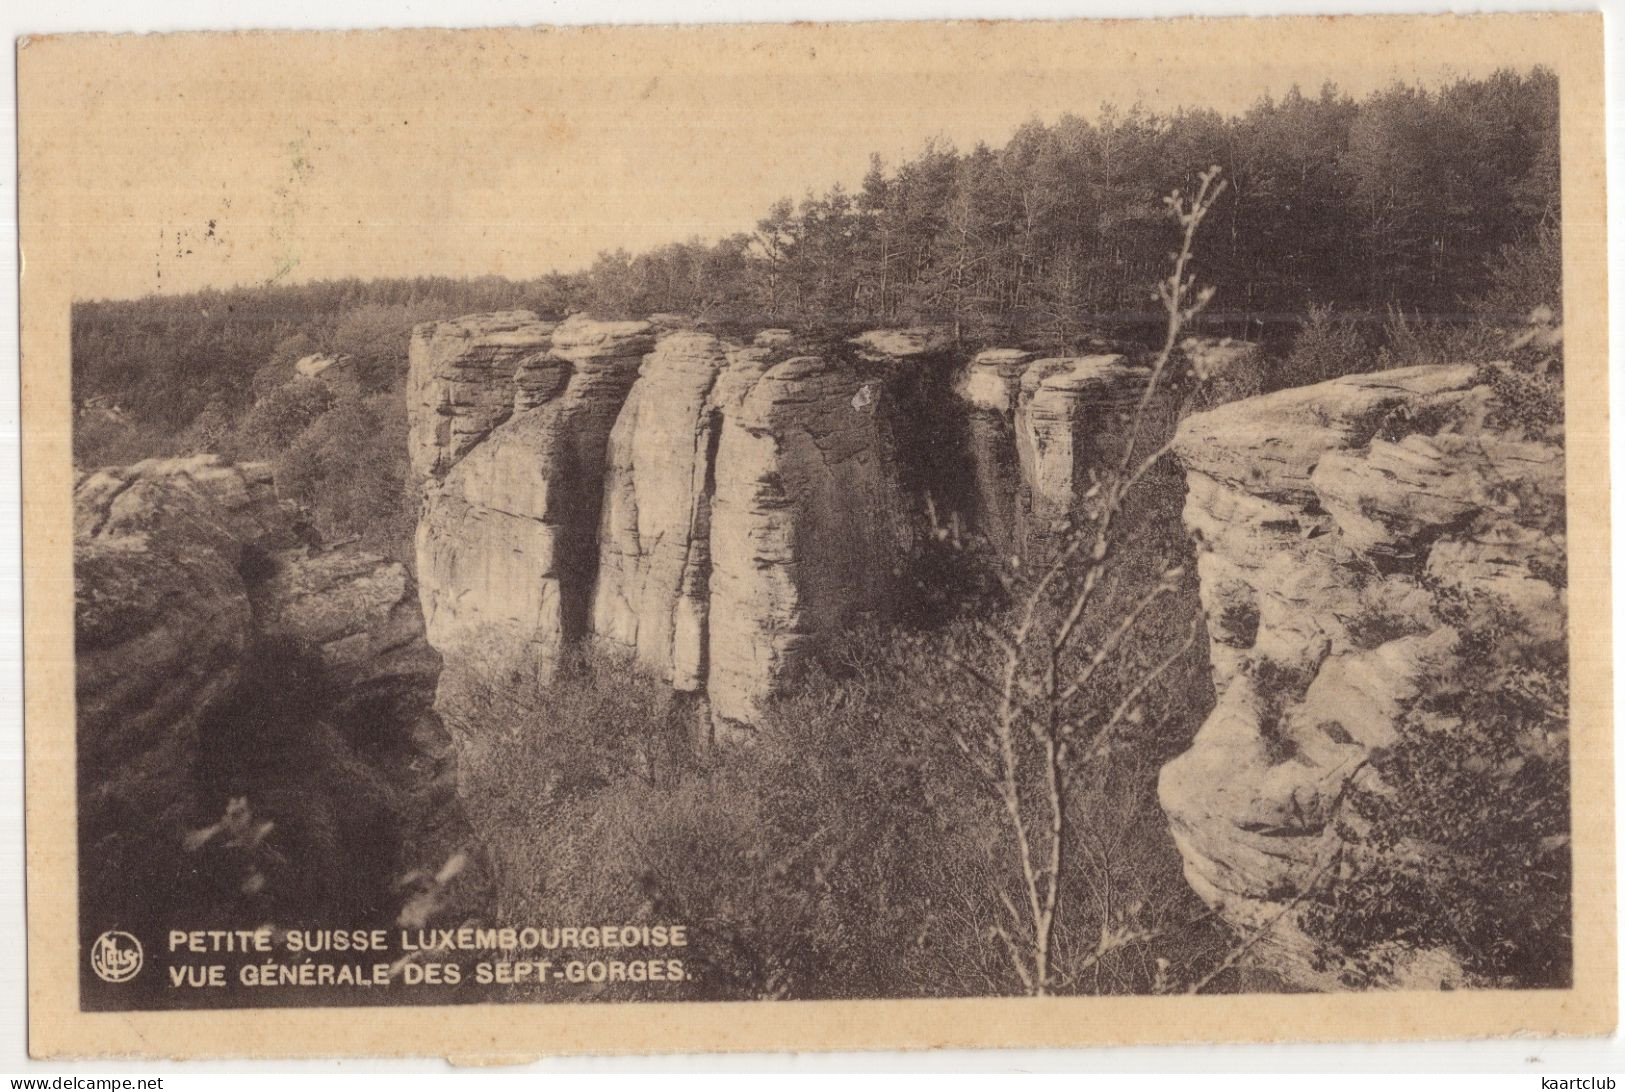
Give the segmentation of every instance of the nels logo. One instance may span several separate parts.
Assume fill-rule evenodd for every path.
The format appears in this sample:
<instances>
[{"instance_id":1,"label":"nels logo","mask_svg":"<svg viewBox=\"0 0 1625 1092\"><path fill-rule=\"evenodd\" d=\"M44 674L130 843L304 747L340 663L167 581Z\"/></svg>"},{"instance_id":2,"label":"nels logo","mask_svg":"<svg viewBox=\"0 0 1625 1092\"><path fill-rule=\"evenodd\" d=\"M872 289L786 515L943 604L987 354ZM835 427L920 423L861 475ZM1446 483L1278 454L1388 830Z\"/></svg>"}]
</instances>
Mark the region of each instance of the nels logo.
<instances>
[{"instance_id":1,"label":"nels logo","mask_svg":"<svg viewBox=\"0 0 1625 1092\"><path fill-rule=\"evenodd\" d=\"M143 951L139 942L131 933L115 930L110 930L100 935L92 945L90 953L91 968L99 978L110 983L122 983L133 979L139 972L143 964Z\"/></svg>"}]
</instances>

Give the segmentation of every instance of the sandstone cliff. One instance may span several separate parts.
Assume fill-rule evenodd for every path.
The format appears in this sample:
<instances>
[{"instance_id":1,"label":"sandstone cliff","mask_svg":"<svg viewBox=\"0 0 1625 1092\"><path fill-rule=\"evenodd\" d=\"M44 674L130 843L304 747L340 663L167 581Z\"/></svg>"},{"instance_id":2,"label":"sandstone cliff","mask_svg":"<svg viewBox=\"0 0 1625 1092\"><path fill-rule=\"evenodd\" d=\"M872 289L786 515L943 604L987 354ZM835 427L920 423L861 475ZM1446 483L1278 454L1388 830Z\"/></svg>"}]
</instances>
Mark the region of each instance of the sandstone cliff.
<instances>
[{"instance_id":1,"label":"sandstone cliff","mask_svg":"<svg viewBox=\"0 0 1625 1092\"><path fill-rule=\"evenodd\" d=\"M519 408L528 408L552 397L569 374L562 361L548 355L555 324L540 321L529 312L516 311L470 316L456 321L427 324L417 330L409 348L408 392L411 466L418 475L442 475L470 449Z\"/></svg>"},{"instance_id":2,"label":"sandstone cliff","mask_svg":"<svg viewBox=\"0 0 1625 1092\"><path fill-rule=\"evenodd\" d=\"M866 384L860 376L825 358L802 356L779 362L737 393L737 400L725 410L716 456L711 545L713 591L709 691L719 716L748 724L758 718L761 702L776 691L809 638L838 630L866 612L885 614L908 541L901 514L896 468L880 441L876 421L886 408L865 401Z\"/></svg>"},{"instance_id":3,"label":"sandstone cliff","mask_svg":"<svg viewBox=\"0 0 1625 1092\"><path fill-rule=\"evenodd\" d=\"M453 858L471 859L454 792L453 757L430 707L439 660L425 642L414 587L403 565L347 547L326 549L306 543L295 511L275 499L268 468L197 456L99 470L79 479L75 491L77 745L85 925L90 936L105 928L255 925L329 914L335 920L391 919L401 876L417 867L433 874ZM477 884L471 871L461 881L470 894Z\"/></svg>"},{"instance_id":4,"label":"sandstone cliff","mask_svg":"<svg viewBox=\"0 0 1625 1092\"><path fill-rule=\"evenodd\" d=\"M1034 362L1022 372L1015 430L1023 479L1031 495L1031 516L1041 523L1062 519L1091 486L1090 472L1116 464L1126 423L1149 379L1149 369L1130 365L1123 356L1115 354L1075 358L1051 358Z\"/></svg>"},{"instance_id":5,"label":"sandstone cliff","mask_svg":"<svg viewBox=\"0 0 1625 1092\"><path fill-rule=\"evenodd\" d=\"M977 354L962 374L954 391L964 406L967 423L967 447L974 478L974 525L1000 554L1007 557L1020 553L1025 537L1026 487L1015 432L1015 416L1022 392L1022 376L1037 354L1017 349L991 349Z\"/></svg>"},{"instance_id":6,"label":"sandstone cliff","mask_svg":"<svg viewBox=\"0 0 1625 1092\"><path fill-rule=\"evenodd\" d=\"M1351 782L1380 793L1369 760L1395 743L1407 716L1446 729L1449 719L1423 700L1466 670L1455 602L1484 602L1513 620L1510 640L1563 634L1564 596L1551 574L1562 568L1563 536L1548 517L1561 508L1564 487L1562 449L1499 424L1492 368L1461 365L1419 367L1351 377L1234 402L1184 421L1175 448L1189 475L1185 522L1195 538L1217 701L1189 750L1163 769L1159 791L1192 888L1246 935L1265 929L1256 951L1263 962L1291 981L1321 989L1339 984L1301 928L1299 896L1312 884L1336 878L1337 824ZM1459 969L1437 952L1409 952L1395 970L1398 981L1435 985L1461 980Z\"/></svg>"},{"instance_id":7,"label":"sandstone cliff","mask_svg":"<svg viewBox=\"0 0 1625 1092\"><path fill-rule=\"evenodd\" d=\"M429 395L413 403L416 418L429 406L466 404L483 407L479 420L497 422L480 438L467 430L468 444L441 477L429 477L417 537L418 576L428 640L446 658L444 686L455 690L498 683L508 695L525 703L553 675L566 644L585 633L596 566L597 529L609 433L654 337L647 323L602 323L572 318L553 329L545 352L531 339L522 355L501 358L501 367L465 365L461 356L432 356L435 346L460 345L479 363L492 358L487 334L459 342L459 331L505 329L515 320L509 315L474 318L421 328L414 340L414 373L435 376L423 384ZM415 464L444 467L448 459L423 456ZM540 328L526 319L518 327L532 331ZM550 376L545 384L521 378ZM415 421L415 437L428 431Z\"/></svg>"},{"instance_id":8,"label":"sandstone cliff","mask_svg":"<svg viewBox=\"0 0 1625 1092\"><path fill-rule=\"evenodd\" d=\"M687 328L672 315L657 324L595 322L579 316L553 327L521 311L420 327L412 348L414 464L423 476L424 504L417 537L421 596L430 641L446 659L439 705L454 725L475 721L495 701L534 709L568 646L589 634L628 653L678 691L704 695L718 724L751 724L816 640L867 615L884 615L909 588L911 557L934 531L953 523L979 532L1005 554L1025 550L1032 510L1053 523L1087 490L1093 461L1103 457L1143 386L1145 371L1116 356L1041 360L1021 351L987 352L967 366L938 328L871 331L843 345L812 344L785 330L762 330L746 345Z\"/></svg>"}]
</instances>

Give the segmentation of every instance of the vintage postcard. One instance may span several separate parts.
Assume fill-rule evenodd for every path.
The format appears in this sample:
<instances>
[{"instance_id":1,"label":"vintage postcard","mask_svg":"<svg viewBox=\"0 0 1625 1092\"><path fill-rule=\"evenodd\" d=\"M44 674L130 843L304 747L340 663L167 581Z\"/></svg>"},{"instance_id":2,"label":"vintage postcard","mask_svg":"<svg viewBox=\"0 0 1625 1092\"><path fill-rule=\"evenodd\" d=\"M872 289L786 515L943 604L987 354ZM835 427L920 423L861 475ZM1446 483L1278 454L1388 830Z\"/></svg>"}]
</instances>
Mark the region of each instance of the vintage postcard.
<instances>
[{"instance_id":1,"label":"vintage postcard","mask_svg":"<svg viewBox=\"0 0 1625 1092\"><path fill-rule=\"evenodd\" d=\"M19 40L30 1044L36 1057L423 1054L482 1059L574 1052L790 1050L1607 1034L1616 1024L1600 14L69 36Z\"/></svg>"}]
</instances>

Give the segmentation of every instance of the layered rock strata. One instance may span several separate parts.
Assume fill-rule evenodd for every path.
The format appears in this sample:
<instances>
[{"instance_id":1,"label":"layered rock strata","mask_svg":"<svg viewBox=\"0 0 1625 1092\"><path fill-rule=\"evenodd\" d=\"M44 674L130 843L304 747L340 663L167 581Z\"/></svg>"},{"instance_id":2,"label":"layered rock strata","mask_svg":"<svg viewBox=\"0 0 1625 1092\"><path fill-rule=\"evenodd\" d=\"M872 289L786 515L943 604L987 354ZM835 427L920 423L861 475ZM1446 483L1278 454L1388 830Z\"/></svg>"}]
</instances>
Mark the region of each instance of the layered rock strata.
<instances>
[{"instance_id":1,"label":"layered rock strata","mask_svg":"<svg viewBox=\"0 0 1625 1092\"><path fill-rule=\"evenodd\" d=\"M1562 567L1564 537L1537 517L1563 503L1562 449L1491 424L1496 402L1484 368L1461 365L1418 367L1352 377L1239 401L1185 419L1174 447L1188 474L1185 523L1195 538L1217 702L1187 751L1163 768L1158 789L1191 884L1227 921L1249 934L1262 930L1257 956L1285 978L1310 987L1335 987L1337 979L1315 967L1315 945L1300 930L1294 899L1321 875L1338 844L1335 821L1351 777L1368 778L1367 758L1396 741L1402 717L1420 714L1429 683L1457 672L1460 635L1446 620L1451 596L1485 597L1515 620L1515 632L1559 637L1565 620L1563 591L1547 578ZM1449 967L1419 952L1400 976L1449 982Z\"/></svg>"},{"instance_id":2,"label":"layered rock strata","mask_svg":"<svg viewBox=\"0 0 1625 1092\"><path fill-rule=\"evenodd\" d=\"M1149 379L1149 369L1131 364L1120 354L1072 358L1048 358L1033 362L1022 374L1015 426L1018 456L1030 494L1033 518L1041 523L1063 518L1092 485L1090 474L1118 461L1126 424Z\"/></svg>"},{"instance_id":3,"label":"layered rock strata","mask_svg":"<svg viewBox=\"0 0 1625 1092\"><path fill-rule=\"evenodd\" d=\"M978 354L961 374L954 388L966 417L968 456L975 477L975 527L1001 554L1021 556L1046 539L1086 499L1099 475L1119 462L1129 423L1149 380L1150 370L1119 354L1034 359L1035 353L995 348Z\"/></svg>"},{"instance_id":4,"label":"layered rock strata","mask_svg":"<svg viewBox=\"0 0 1625 1092\"><path fill-rule=\"evenodd\" d=\"M488 407L486 419L502 419L440 476L428 478L416 541L421 598L429 641L445 658L449 685L491 685L525 703L551 678L568 643L585 634L597 564L597 532L609 436L644 356L653 347L652 327L642 322L606 323L572 317L552 330L548 349L481 372L450 357L439 364L437 375L484 375L485 389L456 396L456 402ZM437 325L419 329L413 344L447 344ZM516 382L521 366L524 374L555 376L547 385ZM431 394L415 406L446 404L451 397ZM477 338L468 349L480 360L490 355Z\"/></svg>"},{"instance_id":5,"label":"layered rock strata","mask_svg":"<svg viewBox=\"0 0 1625 1092\"><path fill-rule=\"evenodd\" d=\"M411 464L416 475L441 475L513 413L554 398L570 374L566 361L549 354L555 323L539 321L531 312L514 311L469 316L453 321L426 324L417 328L410 344L407 392Z\"/></svg>"},{"instance_id":6,"label":"layered rock strata","mask_svg":"<svg viewBox=\"0 0 1625 1092\"><path fill-rule=\"evenodd\" d=\"M703 691L707 680L712 576L711 533L716 487L715 463L722 436L724 404L738 401L738 387L751 385L767 369L765 351L731 349L709 334L687 333L666 338L646 362L610 436L592 629L603 638L636 653L638 659L682 692Z\"/></svg>"},{"instance_id":7,"label":"layered rock strata","mask_svg":"<svg viewBox=\"0 0 1625 1092\"><path fill-rule=\"evenodd\" d=\"M550 329L524 315L476 316L421 328L414 337L414 417L413 433L425 496L417 539L421 595L430 641L446 658L439 705L455 721L474 721L493 699L533 709L569 646L587 635L625 650L678 691L705 695L716 721L751 724L815 641L866 614L885 614L908 579L908 558L936 522L969 519L1003 550L1022 550L1028 498L1049 518L1063 514L1089 482L1090 463L1119 438L1118 418L1138 401L1146 373L1117 356L1041 360L1019 351L984 353L962 374L945 332L932 328L872 331L842 346L816 348L786 330L763 330L747 345L699 331L573 318Z\"/></svg>"}]
</instances>

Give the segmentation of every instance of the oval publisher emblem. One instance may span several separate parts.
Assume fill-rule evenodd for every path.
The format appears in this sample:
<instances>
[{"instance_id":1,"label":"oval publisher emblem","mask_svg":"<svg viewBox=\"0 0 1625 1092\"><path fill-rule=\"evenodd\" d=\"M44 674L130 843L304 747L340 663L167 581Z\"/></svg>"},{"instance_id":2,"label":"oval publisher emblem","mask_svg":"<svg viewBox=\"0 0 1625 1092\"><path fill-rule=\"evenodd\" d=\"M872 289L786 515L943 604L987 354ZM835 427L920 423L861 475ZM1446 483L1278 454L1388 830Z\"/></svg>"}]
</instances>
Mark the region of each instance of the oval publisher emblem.
<instances>
[{"instance_id":1,"label":"oval publisher emblem","mask_svg":"<svg viewBox=\"0 0 1625 1092\"><path fill-rule=\"evenodd\" d=\"M91 967L98 977L109 983L121 983L133 979L139 972L143 964L143 950L137 938L124 931L110 930L100 935L93 944L90 955Z\"/></svg>"}]
</instances>

